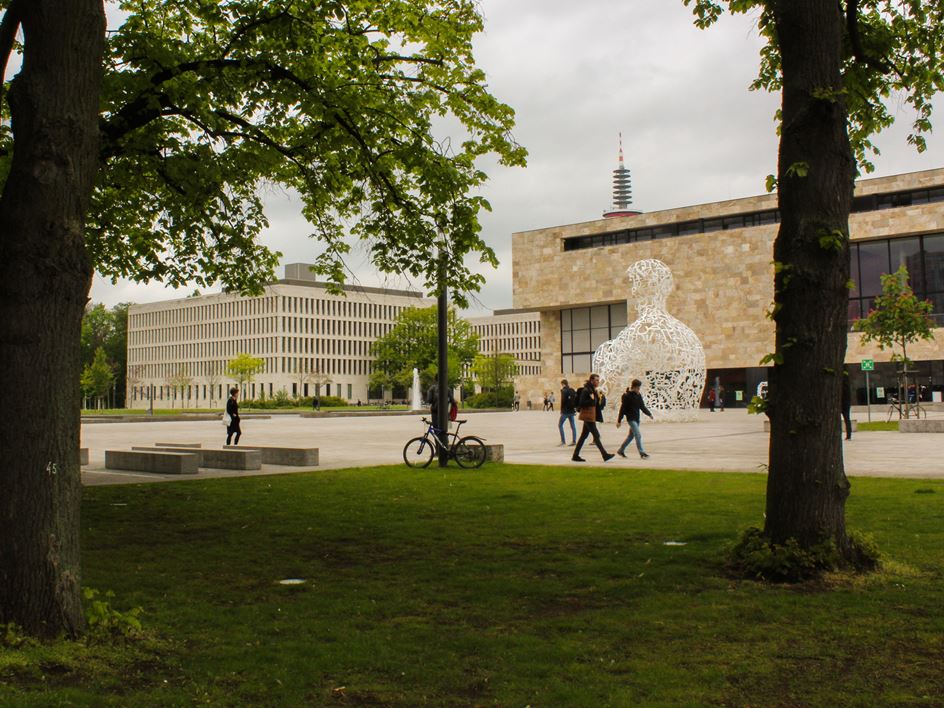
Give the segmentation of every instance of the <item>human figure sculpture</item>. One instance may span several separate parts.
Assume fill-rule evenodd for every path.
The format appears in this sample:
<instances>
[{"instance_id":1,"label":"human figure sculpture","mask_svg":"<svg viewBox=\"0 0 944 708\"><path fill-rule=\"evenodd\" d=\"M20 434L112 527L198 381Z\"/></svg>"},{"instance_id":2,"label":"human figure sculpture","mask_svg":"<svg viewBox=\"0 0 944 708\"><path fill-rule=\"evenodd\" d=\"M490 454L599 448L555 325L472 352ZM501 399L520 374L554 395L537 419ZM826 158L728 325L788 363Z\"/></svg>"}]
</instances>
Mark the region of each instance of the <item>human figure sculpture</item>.
<instances>
[{"instance_id":1,"label":"human figure sculpture","mask_svg":"<svg viewBox=\"0 0 944 708\"><path fill-rule=\"evenodd\" d=\"M601 344L593 356L593 369L601 375L601 386L607 393L610 406L620 401L620 393L626 389L634 378L642 379L647 393L647 403L656 420L686 421L695 419L706 377L704 349L699 339L690 328L667 312L666 300L674 285L670 269L658 259L639 260L626 270L631 284L631 298L636 306L638 318L619 333L616 337Z\"/></svg>"}]
</instances>

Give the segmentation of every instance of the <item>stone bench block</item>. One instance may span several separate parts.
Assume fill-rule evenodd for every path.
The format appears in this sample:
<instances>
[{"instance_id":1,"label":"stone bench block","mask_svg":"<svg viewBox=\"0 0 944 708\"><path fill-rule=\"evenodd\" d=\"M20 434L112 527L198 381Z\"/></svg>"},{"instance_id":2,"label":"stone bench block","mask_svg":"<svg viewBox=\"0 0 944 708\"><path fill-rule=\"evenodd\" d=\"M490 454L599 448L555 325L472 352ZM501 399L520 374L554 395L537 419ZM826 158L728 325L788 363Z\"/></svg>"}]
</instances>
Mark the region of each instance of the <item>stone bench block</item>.
<instances>
[{"instance_id":1,"label":"stone bench block","mask_svg":"<svg viewBox=\"0 0 944 708\"><path fill-rule=\"evenodd\" d=\"M79 454L79 458L80 466L85 466L89 465L89 448L80 448Z\"/></svg>"},{"instance_id":2,"label":"stone bench block","mask_svg":"<svg viewBox=\"0 0 944 708\"><path fill-rule=\"evenodd\" d=\"M770 432L770 420L765 418L764 423L764 432ZM857 419L852 419L851 422L852 431L855 432L857 431ZM841 421L841 432L845 433L844 422Z\"/></svg>"},{"instance_id":3,"label":"stone bench block","mask_svg":"<svg viewBox=\"0 0 944 708\"><path fill-rule=\"evenodd\" d=\"M201 448L202 446L200 442L194 443L157 442L154 447L173 448Z\"/></svg>"},{"instance_id":4,"label":"stone bench block","mask_svg":"<svg viewBox=\"0 0 944 708\"><path fill-rule=\"evenodd\" d=\"M319 466L319 448L295 448L271 446L241 446L223 446L227 450L231 449L238 450L244 449L260 451L262 463L287 466L300 466L304 467Z\"/></svg>"},{"instance_id":5,"label":"stone bench block","mask_svg":"<svg viewBox=\"0 0 944 708\"><path fill-rule=\"evenodd\" d=\"M503 444L485 444L486 450L486 461L497 462L504 462L504 448Z\"/></svg>"},{"instance_id":6,"label":"stone bench block","mask_svg":"<svg viewBox=\"0 0 944 708\"><path fill-rule=\"evenodd\" d=\"M149 449L147 450L105 450L105 469L136 471L165 474L198 474L198 460L196 454Z\"/></svg>"},{"instance_id":7,"label":"stone bench block","mask_svg":"<svg viewBox=\"0 0 944 708\"><path fill-rule=\"evenodd\" d=\"M244 449L232 449L175 448L163 447L159 450L189 453L196 457L199 467L219 469L246 470L260 470L262 465L261 456L258 450ZM133 447L133 450L154 450L157 448Z\"/></svg>"},{"instance_id":8,"label":"stone bench block","mask_svg":"<svg viewBox=\"0 0 944 708\"><path fill-rule=\"evenodd\" d=\"M903 419L899 421L899 432L906 433L944 433L944 419Z\"/></svg>"}]
</instances>

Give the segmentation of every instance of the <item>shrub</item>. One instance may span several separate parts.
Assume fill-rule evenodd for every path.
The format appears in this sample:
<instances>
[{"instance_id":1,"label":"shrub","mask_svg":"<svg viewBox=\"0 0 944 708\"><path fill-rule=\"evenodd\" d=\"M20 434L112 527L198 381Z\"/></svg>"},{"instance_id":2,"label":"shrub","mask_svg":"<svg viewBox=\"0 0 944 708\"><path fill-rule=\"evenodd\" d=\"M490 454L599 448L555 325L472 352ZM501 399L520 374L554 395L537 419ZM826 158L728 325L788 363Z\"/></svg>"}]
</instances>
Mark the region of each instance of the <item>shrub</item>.
<instances>
[{"instance_id":1,"label":"shrub","mask_svg":"<svg viewBox=\"0 0 944 708\"><path fill-rule=\"evenodd\" d=\"M832 539L827 539L808 548L801 547L796 539L790 538L783 544L772 544L757 527L753 527L746 530L728 554L728 564L739 576L776 582L797 583L817 577L824 572L837 570L844 565ZM861 534L853 532L848 535L851 546L851 568L860 571L871 570L879 566L879 551L873 540Z\"/></svg>"},{"instance_id":2,"label":"shrub","mask_svg":"<svg viewBox=\"0 0 944 708\"><path fill-rule=\"evenodd\" d=\"M133 637L142 631L142 625L139 617L143 610L139 606L124 612L114 609L109 602L114 596L113 591L106 591L104 594L93 588L83 588L83 593L85 600L85 613L88 626L88 635L90 639L104 639L110 637Z\"/></svg>"},{"instance_id":3,"label":"shrub","mask_svg":"<svg viewBox=\"0 0 944 708\"><path fill-rule=\"evenodd\" d=\"M463 400L464 405L473 408L511 408L514 394L513 389L506 388L499 391L484 392L470 396Z\"/></svg>"}]
</instances>

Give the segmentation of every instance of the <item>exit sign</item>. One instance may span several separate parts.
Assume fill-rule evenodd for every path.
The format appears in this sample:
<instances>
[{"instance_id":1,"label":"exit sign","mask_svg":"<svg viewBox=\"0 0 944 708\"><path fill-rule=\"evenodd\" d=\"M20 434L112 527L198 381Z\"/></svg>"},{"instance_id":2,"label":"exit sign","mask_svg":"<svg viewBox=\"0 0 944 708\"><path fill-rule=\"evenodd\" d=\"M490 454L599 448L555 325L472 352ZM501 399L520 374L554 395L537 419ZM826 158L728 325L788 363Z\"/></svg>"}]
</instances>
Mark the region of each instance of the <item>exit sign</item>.
<instances>
[{"instance_id":1,"label":"exit sign","mask_svg":"<svg viewBox=\"0 0 944 708\"><path fill-rule=\"evenodd\" d=\"M863 359L861 362L861 371L874 371L874 360L870 359Z\"/></svg>"}]
</instances>

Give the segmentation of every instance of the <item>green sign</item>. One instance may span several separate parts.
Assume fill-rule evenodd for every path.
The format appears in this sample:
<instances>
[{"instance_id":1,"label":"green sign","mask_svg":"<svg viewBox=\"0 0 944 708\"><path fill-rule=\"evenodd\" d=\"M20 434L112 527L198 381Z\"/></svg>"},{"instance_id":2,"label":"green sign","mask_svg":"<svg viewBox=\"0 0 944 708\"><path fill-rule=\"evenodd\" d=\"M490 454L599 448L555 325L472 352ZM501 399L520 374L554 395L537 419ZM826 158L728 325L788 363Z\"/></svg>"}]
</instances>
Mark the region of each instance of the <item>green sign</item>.
<instances>
[{"instance_id":1,"label":"green sign","mask_svg":"<svg viewBox=\"0 0 944 708\"><path fill-rule=\"evenodd\" d=\"M870 359L863 359L861 362L861 371L874 371L874 360Z\"/></svg>"}]
</instances>

